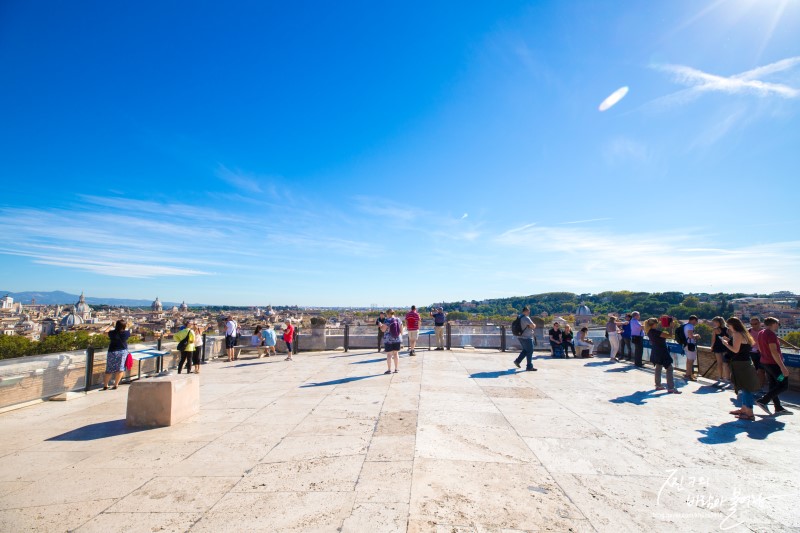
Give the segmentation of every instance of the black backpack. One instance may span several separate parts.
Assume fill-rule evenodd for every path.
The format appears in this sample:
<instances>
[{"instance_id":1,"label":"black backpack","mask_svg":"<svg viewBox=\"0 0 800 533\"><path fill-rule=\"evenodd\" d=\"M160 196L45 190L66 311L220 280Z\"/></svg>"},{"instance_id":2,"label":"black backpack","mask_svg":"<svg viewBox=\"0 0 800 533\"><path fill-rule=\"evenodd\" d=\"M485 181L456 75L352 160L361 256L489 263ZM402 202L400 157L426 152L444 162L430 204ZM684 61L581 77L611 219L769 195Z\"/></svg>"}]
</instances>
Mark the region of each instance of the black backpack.
<instances>
[{"instance_id":1,"label":"black backpack","mask_svg":"<svg viewBox=\"0 0 800 533\"><path fill-rule=\"evenodd\" d=\"M687 346L688 342L685 331L684 326L679 324L675 331L675 341L682 346Z\"/></svg>"},{"instance_id":2,"label":"black backpack","mask_svg":"<svg viewBox=\"0 0 800 533\"><path fill-rule=\"evenodd\" d=\"M178 351L185 351L190 341L190 337L192 334L191 330L187 329L187 333L185 337L178 343L177 348Z\"/></svg>"},{"instance_id":3,"label":"black backpack","mask_svg":"<svg viewBox=\"0 0 800 533\"><path fill-rule=\"evenodd\" d=\"M518 337L523 334L521 323L521 319L523 315L518 315L518 317L512 322L511 327L511 331L513 335Z\"/></svg>"}]
</instances>

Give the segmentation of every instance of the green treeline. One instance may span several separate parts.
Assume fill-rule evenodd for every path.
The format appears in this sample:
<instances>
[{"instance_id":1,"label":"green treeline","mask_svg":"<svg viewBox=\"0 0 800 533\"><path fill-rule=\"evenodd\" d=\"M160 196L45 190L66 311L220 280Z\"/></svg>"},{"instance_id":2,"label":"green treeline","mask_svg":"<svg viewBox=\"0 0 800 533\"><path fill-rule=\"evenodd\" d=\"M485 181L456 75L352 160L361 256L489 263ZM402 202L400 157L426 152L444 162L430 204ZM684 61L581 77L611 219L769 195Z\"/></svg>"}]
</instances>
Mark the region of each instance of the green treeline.
<instances>
[{"instance_id":1,"label":"green treeline","mask_svg":"<svg viewBox=\"0 0 800 533\"><path fill-rule=\"evenodd\" d=\"M596 294L577 294L565 292L557 292L479 301L464 301L441 304L454 320L453 313L466 314L471 318L508 317L516 315L525 305L530 306L532 315L573 315L580 305L587 305L593 314L598 315L639 311L643 317L656 316L663 314L684 318L694 314L701 318L708 319L718 316L730 316L734 310L730 300L751 295L741 294L687 294L676 292L653 293L624 291L609 291Z\"/></svg>"},{"instance_id":2,"label":"green treeline","mask_svg":"<svg viewBox=\"0 0 800 533\"><path fill-rule=\"evenodd\" d=\"M8 336L0 335L0 359L70 351L84 349L90 346L97 348L107 348L110 341L108 335L90 335L85 331L78 331L74 332L64 332L48 336L40 341L33 341L23 336ZM133 343L142 342L138 336L132 336L128 342Z\"/></svg>"}]
</instances>

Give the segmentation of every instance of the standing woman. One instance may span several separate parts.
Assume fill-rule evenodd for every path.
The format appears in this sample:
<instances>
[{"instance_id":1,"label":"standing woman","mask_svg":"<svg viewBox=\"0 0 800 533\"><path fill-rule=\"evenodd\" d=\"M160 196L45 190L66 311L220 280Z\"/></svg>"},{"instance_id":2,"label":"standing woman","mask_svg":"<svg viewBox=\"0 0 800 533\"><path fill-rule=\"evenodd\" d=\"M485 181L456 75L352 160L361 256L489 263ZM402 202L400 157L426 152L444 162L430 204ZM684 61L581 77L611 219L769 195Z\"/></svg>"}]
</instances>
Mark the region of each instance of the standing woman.
<instances>
[{"instance_id":1,"label":"standing woman","mask_svg":"<svg viewBox=\"0 0 800 533\"><path fill-rule=\"evenodd\" d=\"M727 320L728 332L731 340L721 339L722 344L732 353L730 365L733 385L737 398L736 404L739 409L729 412L741 420L754 420L753 407L755 398L753 394L759 390L759 385L757 373L750 356L752 346L755 342L739 318L732 317Z\"/></svg>"},{"instance_id":2,"label":"standing woman","mask_svg":"<svg viewBox=\"0 0 800 533\"><path fill-rule=\"evenodd\" d=\"M651 344L651 350L650 359L655 365L655 386L656 390L665 390L661 383L662 367L666 369L667 383L667 389L669 394L682 394L674 387L673 365L673 361L666 343L666 339L670 336L667 331L663 331L658 327L659 321L653 317L646 320L644 328L646 334Z\"/></svg>"},{"instance_id":3,"label":"standing woman","mask_svg":"<svg viewBox=\"0 0 800 533\"><path fill-rule=\"evenodd\" d=\"M193 356L193 363L195 366L195 373L200 374L200 367L203 343L203 338L202 334L201 329L197 323L193 323L192 328L194 335L194 342L195 350Z\"/></svg>"},{"instance_id":4,"label":"standing woman","mask_svg":"<svg viewBox=\"0 0 800 533\"><path fill-rule=\"evenodd\" d=\"M106 367L104 377L104 383L101 390L107 390L113 374L114 383L112 389L117 389L125 369L125 363L128 353L128 348L127 341L130 336L130 332L126 330L127 326L123 320L118 320L115 325L115 329L108 333L110 342L107 353Z\"/></svg>"},{"instance_id":5,"label":"standing woman","mask_svg":"<svg viewBox=\"0 0 800 533\"><path fill-rule=\"evenodd\" d=\"M610 344L610 349L609 362L613 363L617 361L617 354L619 350L621 340L621 336L619 332L619 325L623 324L622 322L618 321L616 316L609 313L606 325L606 331Z\"/></svg>"},{"instance_id":6,"label":"standing woman","mask_svg":"<svg viewBox=\"0 0 800 533\"><path fill-rule=\"evenodd\" d=\"M293 356L293 345L294 329L289 318L286 318L283 336L283 339L287 346L288 354L286 361L293 361L292 354Z\"/></svg>"},{"instance_id":7,"label":"standing woman","mask_svg":"<svg viewBox=\"0 0 800 533\"><path fill-rule=\"evenodd\" d=\"M570 347L572 348L573 358L577 357L575 347L573 340L574 338L574 334L571 329L571 326L567 323L564 328L562 336L562 345L564 352L565 358L568 358L568 352Z\"/></svg>"},{"instance_id":8,"label":"standing woman","mask_svg":"<svg viewBox=\"0 0 800 533\"><path fill-rule=\"evenodd\" d=\"M270 354L277 355L275 350L276 342L276 337L274 329L272 329L271 325L268 323L262 333L264 339L265 355L270 358Z\"/></svg>"},{"instance_id":9,"label":"standing woman","mask_svg":"<svg viewBox=\"0 0 800 533\"><path fill-rule=\"evenodd\" d=\"M729 352L721 340L729 336L724 317L717 316L712 319L713 330L712 331L712 351L716 359L716 363L718 370L718 381L713 385L717 387L724 387L730 380Z\"/></svg>"}]
</instances>

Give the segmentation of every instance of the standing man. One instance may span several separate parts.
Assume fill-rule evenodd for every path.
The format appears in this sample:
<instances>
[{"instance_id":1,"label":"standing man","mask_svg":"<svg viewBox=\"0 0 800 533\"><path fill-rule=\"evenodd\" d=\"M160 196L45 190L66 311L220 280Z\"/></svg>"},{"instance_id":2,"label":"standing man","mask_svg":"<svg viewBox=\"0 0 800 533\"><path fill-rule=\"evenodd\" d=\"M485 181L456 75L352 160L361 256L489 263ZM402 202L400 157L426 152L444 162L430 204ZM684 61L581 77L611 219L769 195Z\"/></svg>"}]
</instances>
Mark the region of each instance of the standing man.
<instances>
[{"instance_id":1,"label":"standing man","mask_svg":"<svg viewBox=\"0 0 800 533\"><path fill-rule=\"evenodd\" d=\"M694 374L694 365L697 358L697 339L701 336L694 331L695 326L698 322L698 317L691 314L686 325L678 326L684 328L684 333L686 337L687 343L684 347L686 358L686 368L685 375L687 380L692 381L696 381Z\"/></svg>"},{"instance_id":2,"label":"standing man","mask_svg":"<svg viewBox=\"0 0 800 533\"><path fill-rule=\"evenodd\" d=\"M283 338L283 339L286 344L287 348L288 354L286 361L293 361L293 344L295 329L292 325L290 319L286 317Z\"/></svg>"},{"instance_id":3,"label":"standing man","mask_svg":"<svg viewBox=\"0 0 800 533\"><path fill-rule=\"evenodd\" d=\"M631 331L631 339L634 349L634 362L636 367L643 367L642 357L643 353L643 327L639 319L641 314L637 311L632 311L630 323Z\"/></svg>"},{"instance_id":4,"label":"standing man","mask_svg":"<svg viewBox=\"0 0 800 533\"><path fill-rule=\"evenodd\" d=\"M415 348L418 338L421 318L416 309L416 305L412 305L410 311L405 316L405 324L408 332L409 346L409 356L415 356Z\"/></svg>"},{"instance_id":5,"label":"standing man","mask_svg":"<svg viewBox=\"0 0 800 533\"><path fill-rule=\"evenodd\" d=\"M434 327L436 338L437 350L444 350L444 335L446 315L444 312L442 307L438 307L435 311L430 311L430 316L434 318Z\"/></svg>"},{"instance_id":6,"label":"standing man","mask_svg":"<svg viewBox=\"0 0 800 533\"><path fill-rule=\"evenodd\" d=\"M630 322L632 318L632 314L626 314L626 321L622 328L621 337L620 358L629 361L632 359L632 345L631 326Z\"/></svg>"},{"instance_id":7,"label":"standing man","mask_svg":"<svg viewBox=\"0 0 800 533\"><path fill-rule=\"evenodd\" d=\"M526 358L526 371L536 371L533 365L532 360L534 345L534 340L535 326L530 317L530 311L529 307L525 306L520 317L520 326L523 333L518 337L522 350L518 356L514 361L514 365L520 369L520 362Z\"/></svg>"},{"instance_id":8,"label":"standing man","mask_svg":"<svg viewBox=\"0 0 800 533\"><path fill-rule=\"evenodd\" d=\"M226 352L228 357L228 362L234 361L236 341L236 337L238 326L231 315L229 315L226 322L225 337Z\"/></svg>"},{"instance_id":9,"label":"standing man","mask_svg":"<svg viewBox=\"0 0 800 533\"><path fill-rule=\"evenodd\" d=\"M784 363L780 348L780 341L776 334L780 326L779 321L773 317L769 317L764 320L764 329L759 331L757 342L759 346L761 368L765 371L769 384L769 391L754 403L769 414L768 402L773 401L775 409L775 416L794 414L789 410L783 407L779 399L780 394L788 389L789 385L788 370Z\"/></svg>"},{"instance_id":10,"label":"standing man","mask_svg":"<svg viewBox=\"0 0 800 533\"><path fill-rule=\"evenodd\" d=\"M378 348L377 350L380 354L383 339L384 335L384 331L381 326L386 322L386 316L384 312L380 312L379 316L376 320L376 325L378 329L378 338L377 340L378 344Z\"/></svg>"}]
</instances>

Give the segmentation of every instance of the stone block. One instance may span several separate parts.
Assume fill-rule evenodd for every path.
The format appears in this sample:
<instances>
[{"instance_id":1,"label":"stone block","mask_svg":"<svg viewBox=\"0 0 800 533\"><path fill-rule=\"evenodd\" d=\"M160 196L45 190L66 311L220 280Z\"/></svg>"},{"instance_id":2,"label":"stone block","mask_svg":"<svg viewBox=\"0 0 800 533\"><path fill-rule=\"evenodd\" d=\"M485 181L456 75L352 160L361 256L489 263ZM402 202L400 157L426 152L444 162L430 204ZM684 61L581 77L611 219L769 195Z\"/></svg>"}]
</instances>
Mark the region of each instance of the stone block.
<instances>
[{"instance_id":1,"label":"stone block","mask_svg":"<svg viewBox=\"0 0 800 533\"><path fill-rule=\"evenodd\" d=\"M128 394L126 422L128 426L139 427L170 426L177 423L199 412L200 401L199 396L200 376L193 374L187 375L172 375L136 381L129 387Z\"/></svg>"}]
</instances>

